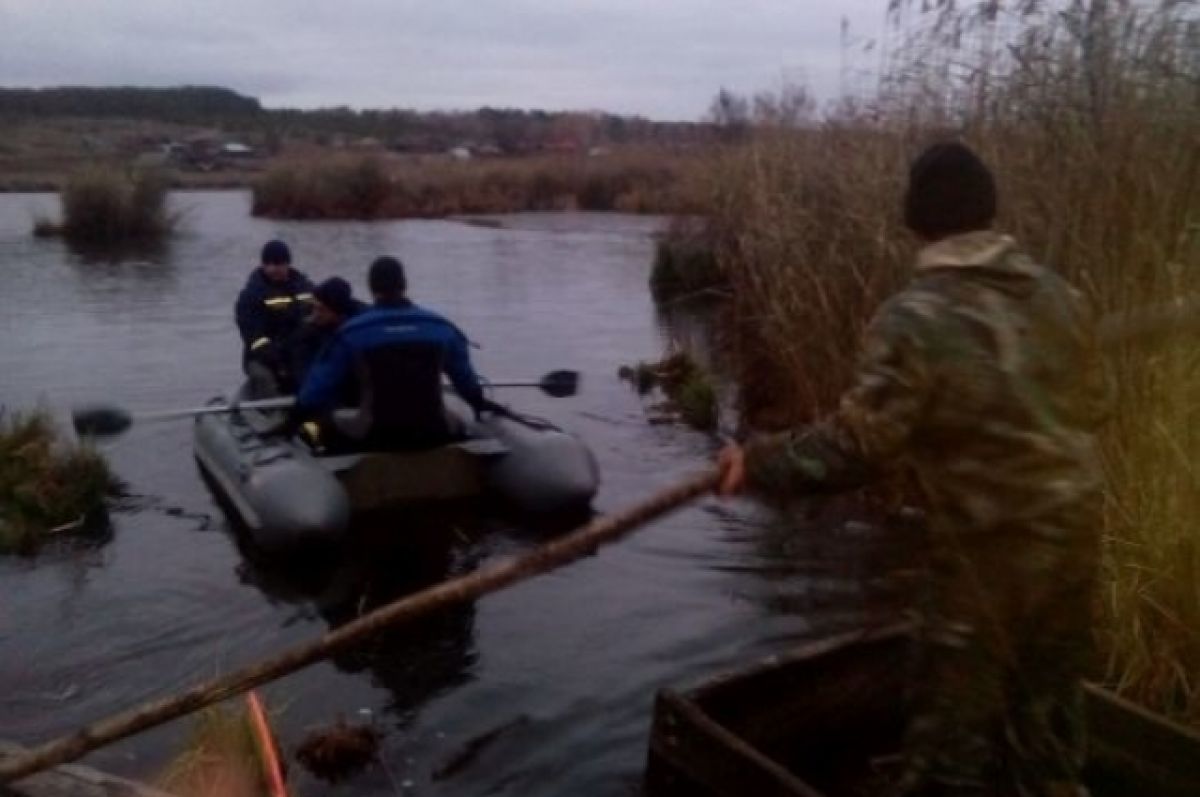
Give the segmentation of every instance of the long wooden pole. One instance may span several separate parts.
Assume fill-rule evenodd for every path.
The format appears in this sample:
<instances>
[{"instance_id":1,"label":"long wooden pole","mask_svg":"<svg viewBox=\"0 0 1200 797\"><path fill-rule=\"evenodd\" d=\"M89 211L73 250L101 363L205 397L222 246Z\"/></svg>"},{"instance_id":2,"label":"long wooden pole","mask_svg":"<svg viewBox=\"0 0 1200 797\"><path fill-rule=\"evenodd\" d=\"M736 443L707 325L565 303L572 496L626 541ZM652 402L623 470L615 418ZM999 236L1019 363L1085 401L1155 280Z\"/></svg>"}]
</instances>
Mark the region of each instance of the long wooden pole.
<instances>
[{"instance_id":1,"label":"long wooden pole","mask_svg":"<svg viewBox=\"0 0 1200 797\"><path fill-rule=\"evenodd\" d=\"M451 605L468 601L575 560L714 489L718 480L715 470L697 474L633 506L595 520L574 531L532 551L420 591L379 608L308 643L302 644L274 657L201 684L175 696L158 699L98 721L75 732L0 761L0 783L8 783L62 763L73 761L97 748L200 709L299 670L385 628Z\"/></svg>"}]
</instances>

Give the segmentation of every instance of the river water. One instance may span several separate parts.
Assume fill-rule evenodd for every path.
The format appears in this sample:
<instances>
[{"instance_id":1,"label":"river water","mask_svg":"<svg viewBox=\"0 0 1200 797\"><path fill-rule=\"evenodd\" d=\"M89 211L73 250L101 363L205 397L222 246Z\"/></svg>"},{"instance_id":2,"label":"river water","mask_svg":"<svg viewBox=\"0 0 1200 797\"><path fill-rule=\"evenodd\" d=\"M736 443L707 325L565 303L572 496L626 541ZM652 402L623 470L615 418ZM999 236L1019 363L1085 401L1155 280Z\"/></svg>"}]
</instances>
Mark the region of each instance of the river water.
<instances>
[{"instance_id":1,"label":"river water","mask_svg":"<svg viewBox=\"0 0 1200 797\"><path fill-rule=\"evenodd\" d=\"M279 235L291 244L298 267L315 279L342 273L362 292L368 262L381 253L397 254L407 265L412 298L453 318L480 346L473 355L478 371L494 380L534 378L556 367L582 371L581 394L556 401L529 390L501 398L582 435L597 454L604 478L596 510L621 508L708 463L717 443L707 435L648 423L641 401L615 377L620 364L657 357L688 321L660 317L645 289L658 219L615 215L555 214L498 217L485 224L444 221L289 223L250 218L245 192L175 194L184 230L162 250L99 259L29 235L36 214L57 211L53 195L0 195L0 401L11 407L106 400L137 410L195 406L236 384L241 372L231 305L264 240ZM263 688L285 751L338 717L373 722L384 734L381 763L334 787L291 767L298 794L409 795L626 795L638 792L654 692L865 620L877 611L853 577L868 541L851 527L787 536L763 509L710 498L580 562L388 634L358 649ZM0 737L34 743L306 640L396 595L534 546L543 538L495 519L396 520L335 559L299 569L273 565L245 552L196 471L187 422L144 423L104 448L130 493L112 509L112 534L100 540L59 542L31 558L0 558ZM152 778L182 742L191 724L184 719L93 753L86 762L127 775Z\"/></svg>"}]
</instances>

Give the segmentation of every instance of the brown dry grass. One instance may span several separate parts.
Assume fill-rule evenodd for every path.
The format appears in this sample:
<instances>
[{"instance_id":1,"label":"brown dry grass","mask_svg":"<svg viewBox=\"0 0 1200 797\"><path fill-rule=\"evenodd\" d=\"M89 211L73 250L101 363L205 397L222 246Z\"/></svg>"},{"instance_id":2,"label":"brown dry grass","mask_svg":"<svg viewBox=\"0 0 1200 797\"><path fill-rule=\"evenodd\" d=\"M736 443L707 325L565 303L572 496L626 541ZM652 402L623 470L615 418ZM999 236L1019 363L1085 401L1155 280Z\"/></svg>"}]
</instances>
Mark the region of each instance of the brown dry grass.
<instances>
[{"instance_id":1,"label":"brown dry grass","mask_svg":"<svg viewBox=\"0 0 1200 797\"><path fill-rule=\"evenodd\" d=\"M92 448L65 443L46 412L16 413L0 408L0 553L34 551L39 543L59 532L83 526L86 519L103 509L105 498L116 489L117 483L103 458Z\"/></svg>"},{"instance_id":2,"label":"brown dry grass","mask_svg":"<svg viewBox=\"0 0 1200 797\"><path fill-rule=\"evenodd\" d=\"M262 797L268 794L262 774L263 770L247 711L239 704L237 708L217 706L205 710L196 716L185 749L169 764L157 781L161 788L180 797Z\"/></svg>"},{"instance_id":3,"label":"brown dry grass","mask_svg":"<svg viewBox=\"0 0 1200 797\"><path fill-rule=\"evenodd\" d=\"M483 159L459 163L444 157L417 160L379 156L348 156L320 161L292 160L276 165L254 185L254 215L295 219L435 217L463 214L558 210L589 210L635 212L679 212L687 209L678 183L685 171L683 158L636 152L590 158L573 156Z\"/></svg>"}]
</instances>

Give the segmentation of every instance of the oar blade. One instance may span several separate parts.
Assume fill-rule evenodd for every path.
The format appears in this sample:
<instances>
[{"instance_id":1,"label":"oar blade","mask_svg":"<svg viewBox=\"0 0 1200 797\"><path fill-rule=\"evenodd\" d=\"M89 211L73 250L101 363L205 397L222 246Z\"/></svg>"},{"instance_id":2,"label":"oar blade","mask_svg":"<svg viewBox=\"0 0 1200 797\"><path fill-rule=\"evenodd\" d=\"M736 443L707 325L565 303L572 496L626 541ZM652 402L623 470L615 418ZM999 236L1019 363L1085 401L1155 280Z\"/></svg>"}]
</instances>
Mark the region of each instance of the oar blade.
<instances>
[{"instance_id":1,"label":"oar blade","mask_svg":"<svg viewBox=\"0 0 1200 797\"><path fill-rule=\"evenodd\" d=\"M559 398L572 396L577 393L580 376L577 371L567 370L556 370L545 375L539 382L539 386L543 392L552 397Z\"/></svg>"},{"instance_id":2,"label":"oar blade","mask_svg":"<svg viewBox=\"0 0 1200 797\"><path fill-rule=\"evenodd\" d=\"M100 437L111 436L123 433L132 425L132 416L126 411L118 407L99 405L76 407L72 412L72 422L77 434L82 437Z\"/></svg>"}]
</instances>

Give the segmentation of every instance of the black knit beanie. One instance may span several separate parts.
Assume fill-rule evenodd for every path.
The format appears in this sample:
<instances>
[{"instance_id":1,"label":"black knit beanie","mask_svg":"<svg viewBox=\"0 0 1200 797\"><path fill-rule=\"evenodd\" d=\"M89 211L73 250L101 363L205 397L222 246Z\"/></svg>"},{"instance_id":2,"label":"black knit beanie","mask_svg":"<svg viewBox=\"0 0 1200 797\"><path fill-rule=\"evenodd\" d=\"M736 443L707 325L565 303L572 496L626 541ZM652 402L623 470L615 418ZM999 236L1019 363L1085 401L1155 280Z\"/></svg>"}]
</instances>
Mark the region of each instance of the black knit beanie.
<instances>
[{"instance_id":1,"label":"black knit beanie","mask_svg":"<svg viewBox=\"0 0 1200 797\"><path fill-rule=\"evenodd\" d=\"M354 305L351 287L347 281L340 277L335 276L327 279L318 285L313 291L314 297L331 310L341 316L346 317L353 313Z\"/></svg>"},{"instance_id":2,"label":"black knit beanie","mask_svg":"<svg viewBox=\"0 0 1200 797\"><path fill-rule=\"evenodd\" d=\"M904 219L907 226L924 239L934 241L956 234L989 228L996 214L997 196L993 176L986 166L972 150L956 141L932 145L914 160L910 168L909 182L904 201Z\"/></svg>"},{"instance_id":3,"label":"black knit beanie","mask_svg":"<svg viewBox=\"0 0 1200 797\"><path fill-rule=\"evenodd\" d=\"M387 298L395 298L403 295L406 289L406 278L402 264L398 259L388 256L384 256L376 259L369 268L368 283L372 293Z\"/></svg>"},{"instance_id":4,"label":"black knit beanie","mask_svg":"<svg viewBox=\"0 0 1200 797\"><path fill-rule=\"evenodd\" d=\"M279 240L271 240L263 246L260 259L262 264L291 264L291 255L288 246L283 242Z\"/></svg>"}]
</instances>

